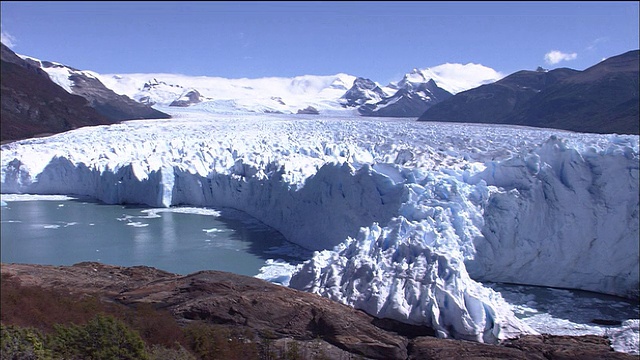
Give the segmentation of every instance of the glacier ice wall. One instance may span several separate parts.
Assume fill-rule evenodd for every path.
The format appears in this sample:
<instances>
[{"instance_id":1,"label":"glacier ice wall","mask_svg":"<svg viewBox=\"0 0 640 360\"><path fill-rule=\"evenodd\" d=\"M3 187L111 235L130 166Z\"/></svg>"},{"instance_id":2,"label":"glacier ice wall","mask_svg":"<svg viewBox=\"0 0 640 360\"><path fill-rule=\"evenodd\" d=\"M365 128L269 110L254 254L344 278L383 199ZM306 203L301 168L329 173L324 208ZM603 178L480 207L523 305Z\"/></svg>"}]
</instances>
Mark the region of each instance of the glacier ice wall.
<instances>
[{"instance_id":1,"label":"glacier ice wall","mask_svg":"<svg viewBox=\"0 0 640 360\"><path fill-rule=\"evenodd\" d=\"M471 183L481 179L497 188L493 190L484 209L485 224L483 228L484 240L475 242L476 255L472 261L467 262L467 268L474 278L490 281L582 289L637 299L639 279L638 260L639 219L639 173L638 152L627 144L614 145L601 152L592 147L580 152L562 140L553 136L534 151L499 162L491 162L485 171L472 176Z\"/></svg>"},{"instance_id":2,"label":"glacier ice wall","mask_svg":"<svg viewBox=\"0 0 640 360\"><path fill-rule=\"evenodd\" d=\"M177 205L234 207L277 229L291 241L318 252L291 277L290 286L321 294L364 310L373 315L434 327L440 336L492 342L532 330L515 318L499 295L473 279L576 288L628 296L638 287L638 137L561 132L562 140L549 130L450 124L442 125L390 120L306 119L275 117L206 117L186 113L170 121L133 121L106 127L84 128L47 138L26 140L2 146L1 193L87 195L108 203L134 203L160 207Z\"/></svg>"}]
</instances>

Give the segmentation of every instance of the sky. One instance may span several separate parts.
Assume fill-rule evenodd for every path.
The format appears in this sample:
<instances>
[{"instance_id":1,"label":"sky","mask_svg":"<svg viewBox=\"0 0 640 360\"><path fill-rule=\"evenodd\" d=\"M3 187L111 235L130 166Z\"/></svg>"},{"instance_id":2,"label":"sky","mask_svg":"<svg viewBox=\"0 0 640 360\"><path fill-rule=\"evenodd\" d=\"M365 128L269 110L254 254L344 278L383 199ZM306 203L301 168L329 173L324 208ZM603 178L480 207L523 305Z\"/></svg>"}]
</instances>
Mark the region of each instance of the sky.
<instances>
[{"instance_id":1,"label":"sky","mask_svg":"<svg viewBox=\"0 0 640 360\"><path fill-rule=\"evenodd\" d=\"M231 78L291 77L302 75L331 75L342 73L368 78L383 84L399 80L414 68L424 69L447 63L481 64L507 75L520 70L534 70L539 66L549 69L564 67L583 70L609 57L639 48L639 2L439 2L399 1L249 2L245 1L225 2L144 2L124 1L114 2L0 1L2 42L17 53L103 74L126 73L164 73Z\"/></svg>"}]
</instances>

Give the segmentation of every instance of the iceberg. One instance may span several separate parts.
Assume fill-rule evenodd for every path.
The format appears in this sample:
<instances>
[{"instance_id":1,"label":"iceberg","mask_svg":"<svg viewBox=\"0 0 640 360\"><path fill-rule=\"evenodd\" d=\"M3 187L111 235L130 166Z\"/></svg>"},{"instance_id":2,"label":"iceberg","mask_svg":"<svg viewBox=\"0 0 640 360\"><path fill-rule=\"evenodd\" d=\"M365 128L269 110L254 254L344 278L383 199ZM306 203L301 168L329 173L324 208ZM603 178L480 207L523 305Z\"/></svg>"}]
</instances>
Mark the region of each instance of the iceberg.
<instances>
[{"instance_id":1,"label":"iceberg","mask_svg":"<svg viewBox=\"0 0 640 360\"><path fill-rule=\"evenodd\" d=\"M290 279L279 270L275 275L280 283L328 297L378 316L434 328L438 336L491 343L535 331L519 320L499 294L480 281L508 282L589 290L629 297L638 296L638 136L586 134L519 127L429 123L395 119L314 117L304 118L291 115L216 115L183 110L173 120L129 121L117 125L83 128L49 137L2 144L1 189L3 194L55 194L91 197L107 203L136 203L162 208L177 205L200 207L229 207L241 210L281 232L288 240L315 252L308 261L292 269Z\"/></svg>"}]
</instances>

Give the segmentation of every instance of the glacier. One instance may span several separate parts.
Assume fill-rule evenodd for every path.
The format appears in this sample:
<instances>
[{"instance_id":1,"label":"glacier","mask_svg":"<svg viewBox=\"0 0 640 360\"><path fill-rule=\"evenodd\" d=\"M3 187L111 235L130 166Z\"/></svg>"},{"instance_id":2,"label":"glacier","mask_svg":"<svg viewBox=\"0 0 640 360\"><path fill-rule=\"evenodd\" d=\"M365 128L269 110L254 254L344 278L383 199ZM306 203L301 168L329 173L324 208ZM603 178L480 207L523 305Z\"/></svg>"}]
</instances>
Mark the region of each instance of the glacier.
<instances>
[{"instance_id":1,"label":"glacier","mask_svg":"<svg viewBox=\"0 0 640 360\"><path fill-rule=\"evenodd\" d=\"M489 343L535 331L515 316L500 294L483 285L481 280L588 290L637 299L639 282L638 220L639 136L586 134L546 129L465 124L441 124L398 119L300 115L220 115L199 110L166 108L175 118L168 120L133 120L114 125L83 128L48 137L18 141L1 146L1 193L6 194L54 194L88 196L109 204L126 203L163 207L182 205L202 207L229 207L241 210L281 232L290 241L315 251L311 259L293 270L285 285L326 296L376 316L432 327L440 337L472 340Z\"/></svg>"}]
</instances>

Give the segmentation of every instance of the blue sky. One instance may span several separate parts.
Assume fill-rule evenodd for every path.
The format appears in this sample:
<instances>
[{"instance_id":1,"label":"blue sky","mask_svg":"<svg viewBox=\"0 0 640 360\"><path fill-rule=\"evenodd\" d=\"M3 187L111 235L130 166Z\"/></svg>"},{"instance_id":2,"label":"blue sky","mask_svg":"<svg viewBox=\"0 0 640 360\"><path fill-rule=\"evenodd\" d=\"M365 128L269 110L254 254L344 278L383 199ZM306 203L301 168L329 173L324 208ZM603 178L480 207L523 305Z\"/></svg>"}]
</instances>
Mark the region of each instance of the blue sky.
<instances>
[{"instance_id":1,"label":"blue sky","mask_svg":"<svg viewBox=\"0 0 640 360\"><path fill-rule=\"evenodd\" d=\"M639 2L274 2L59 2L53 1L31 2L1 1L1 27L3 43L18 53L101 73L174 73L232 78L281 76L349 74L366 77L381 83L398 80L413 68L425 68L447 63L475 63L490 67L506 75L524 69L568 67L582 70L606 58L639 48Z\"/></svg>"}]
</instances>

